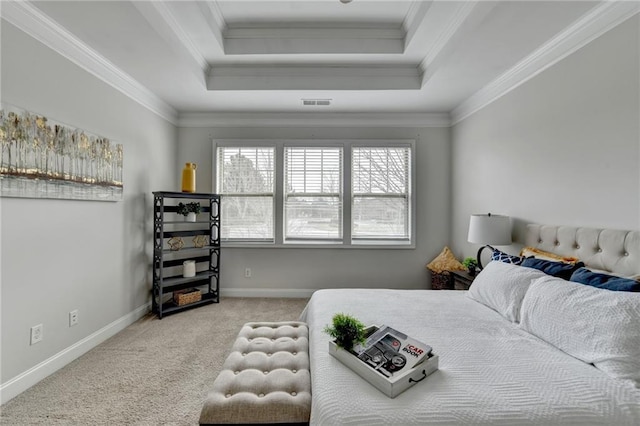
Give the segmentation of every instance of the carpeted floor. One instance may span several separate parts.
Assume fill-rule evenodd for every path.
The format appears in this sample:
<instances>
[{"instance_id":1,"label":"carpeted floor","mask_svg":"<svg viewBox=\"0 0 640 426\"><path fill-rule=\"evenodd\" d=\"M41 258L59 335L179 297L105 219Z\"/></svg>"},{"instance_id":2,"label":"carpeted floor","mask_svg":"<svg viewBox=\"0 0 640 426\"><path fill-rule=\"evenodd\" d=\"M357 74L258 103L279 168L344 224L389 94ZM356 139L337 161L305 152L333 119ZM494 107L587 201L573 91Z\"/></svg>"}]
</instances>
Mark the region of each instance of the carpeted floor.
<instances>
[{"instance_id":1,"label":"carpeted floor","mask_svg":"<svg viewBox=\"0 0 640 426\"><path fill-rule=\"evenodd\" d=\"M166 317L160 320L150 314L47 378L1 407L0 423L8 425L197 425L201 408L207 393L216 377L241 326L248 321L274 321L297 320L308 299L236 298L222 298L220 303L205 306Z\"/></svg>"}]
</instances>

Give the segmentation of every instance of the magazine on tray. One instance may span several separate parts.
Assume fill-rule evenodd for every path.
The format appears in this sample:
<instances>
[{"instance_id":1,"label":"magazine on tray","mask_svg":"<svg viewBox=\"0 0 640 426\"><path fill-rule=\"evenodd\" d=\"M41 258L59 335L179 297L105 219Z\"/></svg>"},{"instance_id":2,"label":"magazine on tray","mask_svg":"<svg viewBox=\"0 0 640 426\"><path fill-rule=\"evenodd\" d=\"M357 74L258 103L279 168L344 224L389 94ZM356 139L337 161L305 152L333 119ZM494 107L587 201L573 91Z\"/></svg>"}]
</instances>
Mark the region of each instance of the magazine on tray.
<instances>
[{"instance_id":1,"label":"magazine on tray","mask_svg":"<svg viewBox=\"0 0 640 426\"><path fill-rule=\"evenodd\" d=\"M402 372L407 371L426 359L432 351L432 347L410 337L389 326L382 325L373 333L369 336L363 344L355 345L353 349L359 359L386 377L392 377Z\"/></svg>"}]
</instances>

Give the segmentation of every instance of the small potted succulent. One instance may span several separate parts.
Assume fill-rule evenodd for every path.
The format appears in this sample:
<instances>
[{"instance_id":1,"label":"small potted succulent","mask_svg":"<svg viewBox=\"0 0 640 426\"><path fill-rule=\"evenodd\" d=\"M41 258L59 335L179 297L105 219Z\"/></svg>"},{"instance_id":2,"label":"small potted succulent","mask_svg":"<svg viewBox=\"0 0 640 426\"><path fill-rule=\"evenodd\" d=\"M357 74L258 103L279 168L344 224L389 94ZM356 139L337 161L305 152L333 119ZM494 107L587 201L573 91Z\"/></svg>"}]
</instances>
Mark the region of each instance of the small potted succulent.
<instances>
[{"instance_id":1,"label":"small potted succulent","mask_svg":"<svg viewBox=\"0 0 640 426\"><path fill-rule=\"evenodd\" d=\"M323 331L335 339L335 345L344 349L350 351L356 343L364 343L366 328L364 324L357 319L349 315L341 313L333 315L331 326L326 326Z\"/></svg>"},{"instance_id":2,"label":"small potted succulent","mask_svg":"<svg viewBox=\"0 0 640 426\"><path fill-rule=\"evenodd\" d=\"M476 259L472 257L468 257L463 260L462 265L467 268L468 272L471 276L475 276L476 272L476 267L477 269L478 264Z\"/></svg>"},{"instance_id":3,"label":"small potted succulent","mask_svg":"<svg viewBox=\"0 0 640 426\"><path fill-rule=\"evenodd\" d=\"M180 202L177 207L176 212L181 215L185 216L185 221L190 222L196 222L196 215L201 212L201 208L200 203L196 202L192 202L184 204L185 203Z\"/></svg>"}]
</instances>

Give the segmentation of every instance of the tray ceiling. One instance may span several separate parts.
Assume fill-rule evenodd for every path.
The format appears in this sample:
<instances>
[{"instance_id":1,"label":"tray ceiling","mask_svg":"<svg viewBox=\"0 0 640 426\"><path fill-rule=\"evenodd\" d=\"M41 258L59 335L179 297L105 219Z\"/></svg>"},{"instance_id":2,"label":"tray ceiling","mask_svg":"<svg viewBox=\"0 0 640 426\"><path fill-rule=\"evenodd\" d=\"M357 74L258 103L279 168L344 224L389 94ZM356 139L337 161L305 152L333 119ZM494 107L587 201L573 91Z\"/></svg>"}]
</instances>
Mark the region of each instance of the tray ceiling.
<instances>
[{"instance_id":1,"label":"tray ceiling","mask_svg":"<svg viewBox=\"0 0 640 426\"><path fill-rule=\"evenodd\" d=\"M14 24L17 8L27 11L88 52L101 58L180 113L296 113L300 112L333 113L451 113L553 46L553 42L570 36L613 8L609 2L589 1L460 1L354 0L346 4L336 0L255 1L235 0L203 1L40 1L2 7L3 18ZM615 22L630 16L632 8L628 6L609 21ZM329 105L304 105L303 99L329 99Z\"/></svg>"}]
</instances>

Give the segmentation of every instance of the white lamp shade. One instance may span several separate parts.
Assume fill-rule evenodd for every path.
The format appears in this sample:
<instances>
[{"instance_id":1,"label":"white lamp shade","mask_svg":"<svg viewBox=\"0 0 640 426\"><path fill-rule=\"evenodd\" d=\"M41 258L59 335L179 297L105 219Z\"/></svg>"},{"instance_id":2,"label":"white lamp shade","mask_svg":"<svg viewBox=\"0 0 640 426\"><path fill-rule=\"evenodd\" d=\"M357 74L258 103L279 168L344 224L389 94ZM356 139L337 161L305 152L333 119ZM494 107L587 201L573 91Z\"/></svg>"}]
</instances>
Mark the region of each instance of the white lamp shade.
<instances>
[{"instance_id":1,"label":"white lamp shade","mask_svg":"<svg viewBox=\"0 0 640 426\"><path fill-rule=\"evenodd\" d=\"M511 234L511 227L510 218L507 216L488 214L473 214L470 218L468 234L468 242L486 245L508 245L512 243Z\"/></svg>"}]
</instances>

